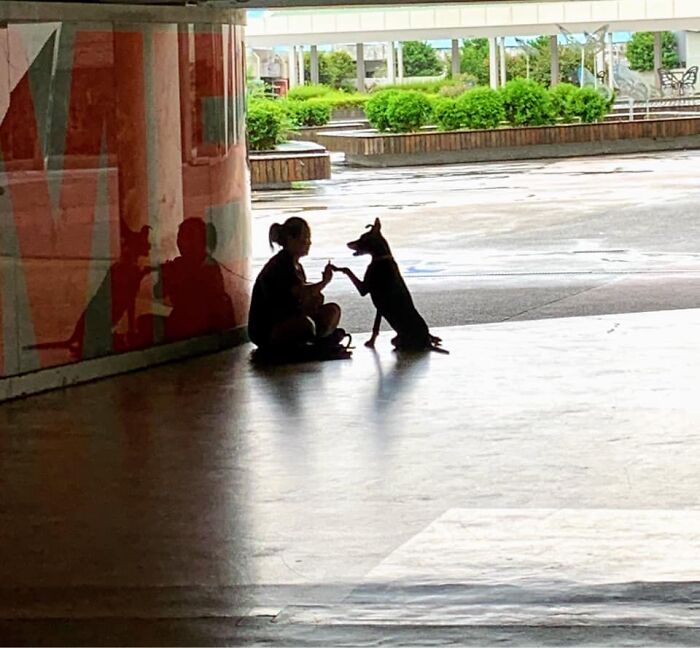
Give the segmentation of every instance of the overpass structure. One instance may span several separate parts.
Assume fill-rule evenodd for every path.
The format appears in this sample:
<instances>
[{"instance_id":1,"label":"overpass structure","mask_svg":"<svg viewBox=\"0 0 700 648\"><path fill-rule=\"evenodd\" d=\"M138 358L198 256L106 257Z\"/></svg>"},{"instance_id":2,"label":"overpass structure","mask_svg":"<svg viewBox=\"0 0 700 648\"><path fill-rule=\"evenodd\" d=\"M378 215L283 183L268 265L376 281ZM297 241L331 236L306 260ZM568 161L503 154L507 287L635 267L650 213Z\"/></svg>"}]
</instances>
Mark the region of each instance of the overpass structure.
<instances>
[{"instance_id":1,"label":"overpass structure","mask_svg":"<svg viewBox=\"0 0 700 648\"><path fill-rule=\"evenodd\" d=\"M650 31L658 33L655 56L659 68L661 59L661 32L667 30L700 30L700 4L694 0L572 0L556 2L541 0L530 2L491 2L393 7L354 7L296 10L273 10L249 19L246 44L250 47L272 47L284 45L291 48L288 63L290 84L303 83L303 68L297 47L311 46L311 81L317 81L317 45L357 43L357 85L361 90L364 86L363 43L389 42L387 62L389 80L393 81L396 57L399 59L398 72L401 76L401 48L393 43L414 40L452 39L453 72L458 72L458 38L473 37L488 37L491 45L490 65L492 87L499 83L498 37L551 35L552 65L552 78L558 78L557 36L563 27L570 32L592 31L604 25L610 31ZM501 81L504 77L503 44L501 39Z\"/></svg>"},{"instance_id":2,"label":"overpass structure","mask_svg":"<svg viewBox=\"0 0 700 648\"><path fill-rule=\"evenodd\" d=\"M563 2L491 2L400 7L349 7L338 9L272 10L258 17L249 18L247 30L247 45L252 47L367 42L376 42L476 37L557 35L561 25L572 32L587 30L607 24L610 31L700 30L700 4L695 0L575 0Z\"/></svg>"}]
</instances>

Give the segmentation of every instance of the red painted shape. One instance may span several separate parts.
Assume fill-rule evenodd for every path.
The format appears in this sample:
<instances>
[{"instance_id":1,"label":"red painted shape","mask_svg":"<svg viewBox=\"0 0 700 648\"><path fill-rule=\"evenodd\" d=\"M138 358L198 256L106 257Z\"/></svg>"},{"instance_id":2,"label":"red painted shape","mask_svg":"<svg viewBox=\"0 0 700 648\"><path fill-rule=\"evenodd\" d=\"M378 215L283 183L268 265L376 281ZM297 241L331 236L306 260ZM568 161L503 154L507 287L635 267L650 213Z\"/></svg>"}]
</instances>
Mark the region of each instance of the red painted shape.
<instances>
[{"instance_id":1,"label":"red painted shape","mask_svg":"<svg viewBox=\"0 0 700 648\"><path fill-rule=\"evenodd\" d=\"M68 117L64 145L58 203L54 208L49 191L48 176L41 156L37 125L39 121L31 95L28 74L23 77L11 94L8 112L0 128L0 144L5 159L11 160L14 167L27 166L31 159L32 172L14 170L9 188L34 329L37 342L53 341L71 335L84 307L89 290L89 276L99 173L107 187L106 196L108 202L113 198L107 169L95 171L102 156L106 166L110 145L113 141L114 99L112 65L112 32L78 31L75 36ZM42 364L54 364L56 351L41 350Z\"/></svg>"},{"instance_id":2,"label":"red painted shape","mask_svg":"<svg viewBox=\"0 0 700 648\"><path fill-rule=\"evenodd\" d=\"M4 364L5 350L4 339L3 316L3 291L0 287L0 376L4 375ZM0 286L2 286L3 278L2 274L4 269L0 263Z\"/></svg>"}]
</instances>

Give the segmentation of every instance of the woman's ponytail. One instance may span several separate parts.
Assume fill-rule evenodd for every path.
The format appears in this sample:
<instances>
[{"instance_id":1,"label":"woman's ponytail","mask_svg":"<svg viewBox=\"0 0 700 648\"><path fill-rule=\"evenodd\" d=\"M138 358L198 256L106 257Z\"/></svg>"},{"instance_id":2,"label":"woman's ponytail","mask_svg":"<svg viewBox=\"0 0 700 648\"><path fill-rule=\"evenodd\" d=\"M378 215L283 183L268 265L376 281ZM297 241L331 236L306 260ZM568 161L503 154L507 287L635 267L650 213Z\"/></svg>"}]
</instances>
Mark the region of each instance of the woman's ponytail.
<instances>
[{"instance_id":1,"label":"woman's ponytail","mask_svg":"<svg viewBox=\"0 0 700 648\"><path fill-rule=\"evenodd\" d=\"M284 226L278 223L274 223L274 224L270 226L268 237L270 248L272 249L275 243L283 247L285 238L284 233Z\"/></svg>"}]
</instances>

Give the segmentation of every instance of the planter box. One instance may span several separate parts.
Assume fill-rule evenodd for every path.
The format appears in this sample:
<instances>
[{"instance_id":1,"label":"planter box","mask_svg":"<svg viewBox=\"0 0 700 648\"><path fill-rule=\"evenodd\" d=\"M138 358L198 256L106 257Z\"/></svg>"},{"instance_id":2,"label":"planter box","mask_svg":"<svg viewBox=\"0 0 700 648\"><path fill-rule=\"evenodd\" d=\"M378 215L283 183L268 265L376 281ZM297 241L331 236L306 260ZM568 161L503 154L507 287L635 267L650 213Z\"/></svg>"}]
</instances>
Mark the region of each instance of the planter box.
<instances>
[{"instance_id":1,"label":"planter box","mask_svg":"<svg viewBox=\"0 0 700 648\"><path fill-rule=\"evenodd\" d=\"M253 190L277 189L288 189L295 182L327 179L331 178L331 167L330 156L326 149L320 146L304 142L289 142L272 151L251 152L249 156L251 177L251 185Z\"/></svg>"},{"instance_id":2,"label":"planter box","mask_svg":"<svg viewBox=\"0 0 700 648\"><path fill-rule=\"evenodd\" d=\"M318 135L318 142L333 151L344 151L347 164L371 167L405 166L485 161L527 159L696 148L700 148L700 117L653 119L639 121L618 121L595 124L509 128L476 131L426 132L407 134L382 134L371 131L333 132Z\"/></svg>"}]
</instances>

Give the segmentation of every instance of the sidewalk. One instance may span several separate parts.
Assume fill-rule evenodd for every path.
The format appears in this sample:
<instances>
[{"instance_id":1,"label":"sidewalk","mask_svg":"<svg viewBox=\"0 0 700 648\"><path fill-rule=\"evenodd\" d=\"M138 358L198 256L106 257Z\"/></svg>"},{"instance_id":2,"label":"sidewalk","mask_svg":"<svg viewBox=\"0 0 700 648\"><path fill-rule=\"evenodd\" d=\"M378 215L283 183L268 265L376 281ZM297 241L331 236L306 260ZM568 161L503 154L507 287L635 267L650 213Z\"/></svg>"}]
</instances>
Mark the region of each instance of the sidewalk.
<instances>
[{"instance_id":1,"label":"sidewalk","mask_svg":"<svg viewBox=\"0 0 700 648\"><path fill-rule=\"evenodd\" d=\"M354 360L260 370L248 365L249 347L6 404L0 410L0 644L360 645L381 640L396 646L437 643L534 645L572 643L697 644L700 540L700 399L700 309L520 322L440 329L448 355L396 356L383 333L376 354L364 348L359 334Z\"/></svg>"}]
</instances>

